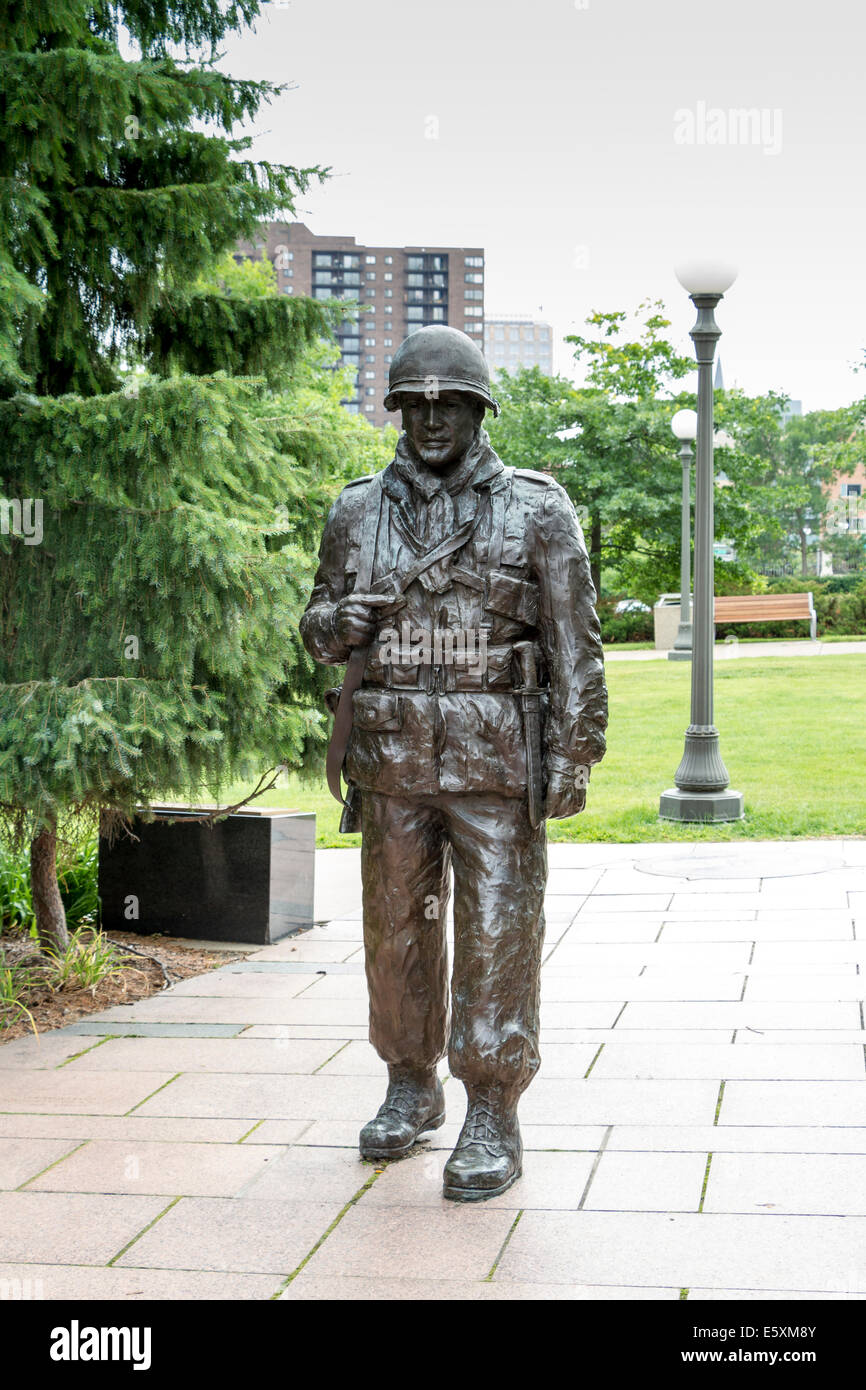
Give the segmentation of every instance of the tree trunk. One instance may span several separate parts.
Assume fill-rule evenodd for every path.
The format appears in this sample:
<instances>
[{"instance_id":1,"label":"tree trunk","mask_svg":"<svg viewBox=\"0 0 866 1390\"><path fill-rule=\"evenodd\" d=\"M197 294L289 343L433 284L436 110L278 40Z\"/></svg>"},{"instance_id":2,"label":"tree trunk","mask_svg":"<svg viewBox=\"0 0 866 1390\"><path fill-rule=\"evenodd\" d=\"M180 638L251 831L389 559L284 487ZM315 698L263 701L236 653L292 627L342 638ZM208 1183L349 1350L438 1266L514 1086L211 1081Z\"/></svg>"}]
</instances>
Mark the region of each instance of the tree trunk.
<instances>
[{"instance_id":1,"label":"tree trunk","mask_svg":"<svg viewBox=\"0 0 866 1390\"><path fill-rule=\"evenodd\" d=\"M31 890L40 945L64 952L69 943L65 912L58 885L56 867L56 825L52 824L45 827L31 842L30 852L31 870Z\"/></svg>"},{"instance_id":2,"label":"tree trunk","mask_svg":"<svg viewBox=\"0 0 866 1390\"><path fill-rule=\"evenodd\" d=\"M801 559L801 575L804 579L808 574L808 538L801 532L800 537Z\"/></svg>"},{"instance_id":3,"label":"tree trunk","mask_svg":"<svg viewBox=\"0 0 866 1390\"><path fill-rule=\"evenodd\" d=\"M591 519L590 532L590 563L592 580L596 591L597 597L601 597L601 553L602 533L601 518L594 515Z\"/></svg>"}]
</instances>

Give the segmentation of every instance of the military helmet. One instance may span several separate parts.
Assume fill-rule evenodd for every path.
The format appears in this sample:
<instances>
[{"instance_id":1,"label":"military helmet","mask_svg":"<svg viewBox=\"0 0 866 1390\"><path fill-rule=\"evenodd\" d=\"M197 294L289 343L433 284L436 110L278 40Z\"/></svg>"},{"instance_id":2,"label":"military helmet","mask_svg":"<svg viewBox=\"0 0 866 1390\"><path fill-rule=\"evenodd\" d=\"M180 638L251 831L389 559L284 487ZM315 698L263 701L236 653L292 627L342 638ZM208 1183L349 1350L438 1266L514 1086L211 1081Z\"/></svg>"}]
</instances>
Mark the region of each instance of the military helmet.
<instances>
[{"instance_id":1,"label":"military helmet","mask_svg":"<svg viewBox=\"0 0 866 1390\"><path fill-rule=\"evenodd\" d=\"M389 388L384 401L385 408L392 411L398 409L400 393L436 395L445 391L460 391L476 396L498 416L500 408L491 393L488 367L480 349L468 335L453 327L445 325L429 325L412 332L401 344L394 355L389 372Z\"/></svg>"}]
</instances>

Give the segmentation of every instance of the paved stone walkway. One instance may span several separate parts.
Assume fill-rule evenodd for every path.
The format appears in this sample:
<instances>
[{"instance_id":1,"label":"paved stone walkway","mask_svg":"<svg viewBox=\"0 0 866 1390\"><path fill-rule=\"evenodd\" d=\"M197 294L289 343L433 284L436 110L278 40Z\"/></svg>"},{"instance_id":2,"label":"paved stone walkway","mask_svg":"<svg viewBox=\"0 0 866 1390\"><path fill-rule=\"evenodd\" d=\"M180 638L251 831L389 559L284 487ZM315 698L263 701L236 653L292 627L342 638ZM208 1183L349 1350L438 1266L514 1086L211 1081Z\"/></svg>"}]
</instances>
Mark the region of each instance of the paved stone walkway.
<instances>
[{"instance_id":1,"label":"paved stone walkway","mask_svg":"<svg viewBox=\"0 0 866 1390\"><path fill-rule=\"evenodd\" d=\"M325 851L318 856L322 926L141 1003L109 1010L64 1030L0 1047L0 1290L52 1298L169 1299L677 1299L866 1298L866 1031L866 840L754 844L552 845L543 989L543 1067L520 1106L527 1151L524 1176L505 1196L469 1207L442 1201L440 1173L465 1111L462 1087L447 1079L448 1123L406 1161L376 1167L358 1160L356 1132L382 1100L385 1069L367 1042L357 850Z\"/></svg>"},{"instance_id":2,"label":"paved stone walkway","mask_svg":"<svg viewBox=\"0 0 866 1390\"><path fill-rule=\"evenodd\" d=\"M751 659L761 657L779 657L826 656L854 654L866 656L866 641L814 642L810 640L776 640L745 642L734 640L714 643L714 660ZM624 651L618 650L615 645L607 645L605 649L605 661L641 661L668 660L667 650Z\"/></svg>"}]
</instances>

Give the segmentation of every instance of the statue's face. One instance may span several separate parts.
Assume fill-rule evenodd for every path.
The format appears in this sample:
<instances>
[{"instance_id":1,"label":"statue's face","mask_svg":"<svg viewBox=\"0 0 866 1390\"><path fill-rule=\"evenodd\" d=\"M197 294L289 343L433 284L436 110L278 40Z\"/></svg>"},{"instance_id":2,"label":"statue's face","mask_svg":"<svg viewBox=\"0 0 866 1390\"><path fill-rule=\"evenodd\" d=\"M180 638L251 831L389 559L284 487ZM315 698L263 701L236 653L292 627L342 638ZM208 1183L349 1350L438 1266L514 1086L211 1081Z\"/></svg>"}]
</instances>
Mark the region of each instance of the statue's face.
<instances>
[{"instance_id":1,"label":"statue's face","mask_svg":"<svg viewBox=\"0 0 866 1390\"><path fill-rule=\"evenodd\" d=\"M483 404L464 392L446 390L428 400L423 394L413 395L405 394L401 400L402 425L416 453L428 467L436 471L444 470L462 458L471 446L484 412Z\"/></svg>"}]
</instances>

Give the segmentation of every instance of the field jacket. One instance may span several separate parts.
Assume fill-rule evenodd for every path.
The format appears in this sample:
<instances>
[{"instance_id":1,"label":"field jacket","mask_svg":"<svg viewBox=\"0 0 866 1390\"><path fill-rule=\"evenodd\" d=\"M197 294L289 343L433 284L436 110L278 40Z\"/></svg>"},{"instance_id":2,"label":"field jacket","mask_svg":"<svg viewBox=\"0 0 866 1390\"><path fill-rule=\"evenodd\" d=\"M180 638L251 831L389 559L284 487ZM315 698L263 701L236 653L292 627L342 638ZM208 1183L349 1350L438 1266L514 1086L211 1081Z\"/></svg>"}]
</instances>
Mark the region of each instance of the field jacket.
<instances>
[{"instance_id":1,"label":"field jacket","mask_svg":"<svg viewBox=\"0 0 866 1390\"><path fill-rule=\"evenodd\" d=\"M394 610L379 610L362 686L353 697L354 722L345 764L346 777L360 788L398 796L489 792L511 797L526 795L526 750L514 642L528 640L534 644L543 709L545 772L575 777L576 787L586 787L586 770L604 756L607 707L601 640L587 553L574 506L562 487L545 473L504 467L482 430L450 489L454 528L468 531L464 545L411 580ZM339 641L332 626L337 603L354 590L360 568L370 570L368 588L390 593L425 553L415 523L442 484L414 455L403 435L394 461L381 474L352 481L334 502L323 533L315 585L299 629L307 650L319 663L345 665L352 650Z\"/></svg>"}]
</instances>

